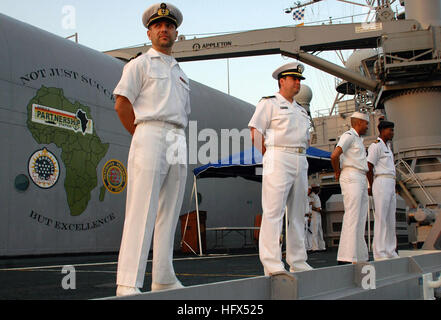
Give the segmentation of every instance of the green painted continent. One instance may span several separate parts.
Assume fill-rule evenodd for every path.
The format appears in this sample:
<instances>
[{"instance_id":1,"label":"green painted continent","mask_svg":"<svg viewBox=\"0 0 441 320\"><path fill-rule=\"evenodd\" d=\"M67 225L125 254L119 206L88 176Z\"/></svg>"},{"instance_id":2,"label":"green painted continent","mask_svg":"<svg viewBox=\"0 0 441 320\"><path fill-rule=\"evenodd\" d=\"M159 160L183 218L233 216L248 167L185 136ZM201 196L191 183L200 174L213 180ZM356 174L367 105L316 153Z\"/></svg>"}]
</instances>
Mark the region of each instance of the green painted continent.
<instances>
[{"instance_id":1,"label":"green painted continent","mask_svg":"<svg viewBox=\"0 0 441 320\"><path fill-rule=\"evenodd\" d=\"M59 127L49 124L55 122L39 123L34 120L32 111L35 104L53 109L65 111L71 114L76 114L80 109L81 123L78 118L77 121L83 125L84 119L84 113L87 119L92 120L91 112L89 107L78 102L71 103L64 95L62 89L54 88L49 88L42 86L37 92L35 97L31 99L27 106L27 126L35 140L40 144L48 144L53 143L62 150L61 158L66 168L66 176L64 184L71 216L76 216L81 215L85 210L91 197L91 192L97 185L98 180L97 175L97 166L107 152L109 147L109 143L102 143L94 128L93 132L87 133L79 127L77 132L71 129L74 126ZM60 119L58 123L62 123Z\"/></svg>"}]
</instances>

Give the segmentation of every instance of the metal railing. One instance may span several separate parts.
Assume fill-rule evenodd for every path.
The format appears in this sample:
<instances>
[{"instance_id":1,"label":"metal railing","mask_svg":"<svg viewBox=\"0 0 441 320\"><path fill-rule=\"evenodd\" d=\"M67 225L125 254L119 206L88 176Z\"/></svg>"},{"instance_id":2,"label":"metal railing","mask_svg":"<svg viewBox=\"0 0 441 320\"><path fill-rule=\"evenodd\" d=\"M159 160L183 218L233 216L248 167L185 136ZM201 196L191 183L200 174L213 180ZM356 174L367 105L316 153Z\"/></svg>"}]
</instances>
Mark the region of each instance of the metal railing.
<instances>
[{"instance_id":1,"label":"metal railing","mask_svg":"<svg viewBox=\"0 0 441 320\"><path fill-rule=\"evenodd\" d=\"M432 204L436 203L435 199L432 196L426 189L422 181L421 180L415 173L412 169L407 162L402 159L401 159L396 163L396 168L404 178L404 182L408 182L413 180L418 186L431 204ZM408 172L409 173L405 173L400 167L401 164Z\"/></svg>"}]
</instances>

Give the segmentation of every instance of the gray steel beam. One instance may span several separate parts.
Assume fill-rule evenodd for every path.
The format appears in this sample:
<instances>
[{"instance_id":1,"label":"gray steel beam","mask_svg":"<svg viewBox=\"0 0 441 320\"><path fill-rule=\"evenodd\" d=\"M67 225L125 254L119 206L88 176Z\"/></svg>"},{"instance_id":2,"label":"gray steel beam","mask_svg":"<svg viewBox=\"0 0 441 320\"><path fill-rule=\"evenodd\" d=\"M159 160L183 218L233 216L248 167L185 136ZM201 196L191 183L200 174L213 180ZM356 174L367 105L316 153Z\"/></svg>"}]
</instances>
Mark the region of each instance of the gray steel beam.
<instances>
[{"instance_id":1,"label":"gray steel beam","mask_svg":"<svg viewBox=\"0 0 441 320\"><path fill-rule=\"evenodd\" d=\"M376 91L380 83L378 81L365 77L360 74L339 66L335 64L320 58L314 55L304 52L300 52L296 55L292 55L299 60L309 65L343 79L349 82L371 91ZM291 55L287 53L282 54L289 56Z\"/></svg>"},{"instance_id":2,"label":"gray steel beam","mask_svg":"<svg viewBox=\"0 0 441 320\"><path fill-rule=\"evenodd\" d=\"M261 276L252 278L213 283L209 284L192 286L174 290L167 290L156 292L149 292L137 295L121 297L110 297L104 299L119 300L269 300L271 297L271 278L269 277Z\"/></svg>"},{"instance_id":3,"label":"gray steel beam","mask_svg":"<svg viewBox=\"0 0 441 320\"><path fill-rule=\"evenodd\" d=\"M210 37L179 41L174 46L172 53L179 62L262 55L281 54L296 58L319 69L372 91L377 90L378 82L307 53L307 51L321 51L363 48L377 48L381 37L385 35L419 30L419 24L413 20L398 20L387 22L366 24L362 23L330 25L299 27L282 27L242 32ZM144 46L108 51L104 53L127 60L141 52L147 51L151 46Z\"/></svg>"},{"instance_id":4,"label":"gray steel beam","mask_svg":"<svg viewBox=\"0 0 441 320\"><path fill-rule=\"evenodd\" d=\"M180 62L224 58L262 54L275 54L284 51L294 53L301 51L323 51L365 48L377 48L378 40L382 35L419 30L419 23L413 20L398 20L389 22L367 24L363 23L294 27L280 27L234 33L223 35L179 41L175 43L172 54ZM149 44L136 47L111 50L103 53L119 58L129 59L140 52L145 52L150 48Z\"/></svg>"},{"instance_id":5,"label":"gray steel beam","mask_svg":"<svg viewBox=\"0 0 441 320\"><path fill-rule=\"evenodd\" d=\"M432 273L437 279L441 270L441 251L433 253L374 262L366 262L353 265L336 266L311 270L292 274L282 273L269 277L259 277L201 285L166 291L144 293L139 295L122 297L110 297L104 299L129 300L156 300L160 299L177 300L286 300L306 300L317 299L324 300L347 299L397 299L412 300L423 299L423 283L422 278L423 274ZM370 277L368 282L366 277ZM375 288L371 288L373 283Z\"/></svg>"}]
</instances>

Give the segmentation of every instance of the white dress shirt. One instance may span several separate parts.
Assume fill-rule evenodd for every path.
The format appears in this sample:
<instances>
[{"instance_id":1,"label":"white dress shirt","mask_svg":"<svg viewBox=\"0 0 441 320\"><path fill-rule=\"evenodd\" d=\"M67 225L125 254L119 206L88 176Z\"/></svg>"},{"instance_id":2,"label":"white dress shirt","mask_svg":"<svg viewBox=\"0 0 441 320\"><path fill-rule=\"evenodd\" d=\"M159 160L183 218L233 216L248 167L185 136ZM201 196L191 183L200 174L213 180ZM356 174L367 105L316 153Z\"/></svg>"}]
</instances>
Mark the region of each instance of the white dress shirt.
<instances>
[{"instance_id":1,"label":"white dress shirt","mask_svg":"<svg viewBox=\"0 0 441 320\"><path fill-rule=\"evenodd\" d=\"M188 116L190 113L190 93L189 80L176 61L173 57L162 54L152 48L148 52L131 61L125 66L121 79L113 93L117 95L125 96L130 101L133 106L135 117L135 124L147 120L157 120L171 123L184 128L188 125Z\"/></svg>"},{"instance_id":2,"label":"white dress shirt","mask_svg":"<svg viewBox=\"0 0 441 320\"><path fill-rule=\"evenodd\" d=\"M373 143L369 146L368 151L367 161L371 163L374 167L374 175L391 175L396 176L393 153L390 147L390 143L386 144L381 138L377 138L377 142Z\"/></svg>"},{"instance_id":3,"label":"white dress shirt","mask_svg":"<svg viewBox=\"0 0 441 320\"><path fill-rule=\"evenodd\" d=\"M360 137L355 129L351 127L351 129L347 131L341 136L337 145L342 148L343 152L340 158L342 170L347 167L351 167L363 171L368 172L368 167L367 162L366 151L363 142L363 138Z\"/></svg>"},{"instance_id":4,"label":"white dress shirt","mask_svg":"<svg viewBox=\"0 0 441 320\"><path fill-rule=\"evenodd\" d=\"M309 117L305 109L298 104L295 100L291 103L280 94L276 93L274 97L263 98L257 105L255 112L247 127L257 129L265 138L265 145L267 148L272 146L283 147L299 147L308 148L310 137L310 124Z\"/></svg>"}]
</instances>

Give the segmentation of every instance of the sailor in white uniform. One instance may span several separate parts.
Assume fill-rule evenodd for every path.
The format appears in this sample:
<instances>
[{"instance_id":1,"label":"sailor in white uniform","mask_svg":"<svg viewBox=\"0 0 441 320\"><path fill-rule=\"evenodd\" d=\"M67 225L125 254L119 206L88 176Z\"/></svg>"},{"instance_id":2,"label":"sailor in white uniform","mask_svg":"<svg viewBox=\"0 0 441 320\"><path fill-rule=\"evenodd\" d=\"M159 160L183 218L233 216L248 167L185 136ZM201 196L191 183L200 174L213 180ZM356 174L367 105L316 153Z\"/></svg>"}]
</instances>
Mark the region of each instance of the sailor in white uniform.
<instances>
[{"instance_id":1,"label":"sailor in white uniform","mask_svg":"<svg viewBox=\"0 0 441 320\"><path fill-rule=\"evenodd\" d=\"M311 198L311 186L309 186L308 189L308 210L305 215L305 249L308 251L312 249L312 241L313 243L312 234L312 206L313 198Z\"/></svg>"},{"instance_id":2,"label":"sailor in white uniform","mask_svg":"<svg viewBox=\"0 0 441 320\"><path fill-rule=\"evenodd\" d=\"M182 204L187 171L185 129L190 111L189 94L189 80L170 53L177 36L177 27L182 23L182 14L177 8L167 3L151 5L144 13L143 22L153 47L144 54L130 61L125 67L120 81L114 91L116 98L115 108L124 127L133 135L128 158L128 182L125 220L118 263L117 278L117 296L121 296L139 293L144 281L146 265L154 231L153 250L152 291L183 287L175 275L172 262L175 230Z\"/></svg>"},{"instance_id":3,"label":"sailor in white uniform","mask_svg":"<svg viewBox=\"0 0 441 320\"><path fill-rule=\"evenodd\" d=\"M308 251L312 249L312 240L311 221L311 216L312 215L308 214L306 215L305 216L305 249Z\"/></svg>"},{"instance_id":4,"label":"sailor in white uniform","mask_svg":"<svg viewBox=\"0 0 441 320\"><path fill-rule=\"evenodd\" d=\"M320 191L320 187L316 184L311 184L311 192L309 196L310 197L311 211L311 230L312 234L311 239L312 239L311 246L311 251L321 251L326 250L325 242L323 236L322 222L321 215L321 201L318 195Z\"/></svg>"},{"instance_id":5,"label":"sailor in white uniform","mask_svg":"<svg viewBox=\"0 0 441 320\"><path fill-rule=\"evenodd\" d=\"M258 104L254 114L248 125L250 127L253 143L264 154L263 161L262 201L263 214L259 240L259 249L260 259L264 267L265 275L270 275L277 272L286 272L279 244L283 223L283 218L286 205L288 218L286 256L286 260L290 267L291 272L303 271L312 269L306 262L307 258L305 243L304 217L308 207L307 198L308 183L307 178L308 163L306 157L306 149L309 145L310 134L309 136L310 123L307 111L295 101L294 96L300 91L300 81L304 79L302 75L304 68L302 64L294 62L286 64L274 71L273 76L278 82L280 90L274 96L263 98Z\"/></svg>"},{"instance_id":6,"label":"sailor in white uniform","mask_svg":"<svg viewBox=\"0 0 441 320\"><path fill-rule=\"evenodd\" d=\"M337 257L338 263L355 263L368 260L368 252L366 242L364 237L368 206L368 193L366 172L368 172L367 158L362 136L367 133L369 117L366 113L356 112L351 115L351 124L352 128L344 133L340 138L338 143L331 156L331 161L335 174L336 180L340 182L345 210Z\"/></svg>"},{"instance_id":7,"label":"sailor in white uniform","mask_svg":"<svg viewBox=\"0 0 441 320\"><path fill-rule=\"evenodd\" d=\"M369 170L368 177L372 190L375 211L374 212L375 221L374 228L373 251L375 260L380 260L398 257L396 251L396 206L395 177L396 175L393 154L390 143L394 135L394 123L387 121L381 121L378 126L380 134L376 142L370 145L368 151L368 164Z\"/></svg>"}]
</instances>

